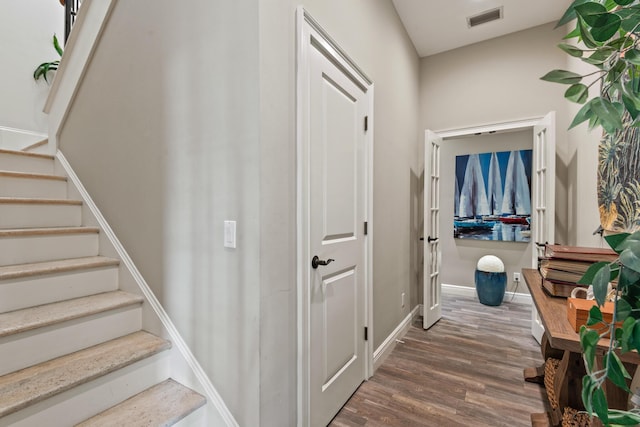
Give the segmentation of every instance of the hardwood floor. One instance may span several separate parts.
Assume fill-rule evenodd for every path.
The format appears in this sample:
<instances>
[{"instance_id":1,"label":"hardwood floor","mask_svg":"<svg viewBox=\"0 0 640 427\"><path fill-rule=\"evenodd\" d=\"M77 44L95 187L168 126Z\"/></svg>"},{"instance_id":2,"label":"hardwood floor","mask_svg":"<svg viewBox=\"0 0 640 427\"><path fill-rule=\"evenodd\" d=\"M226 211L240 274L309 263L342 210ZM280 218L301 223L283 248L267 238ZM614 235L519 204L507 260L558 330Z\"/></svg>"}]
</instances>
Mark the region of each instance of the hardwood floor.
<instances>
[{"instance_id":1,"label":"hardwood floor","mask_svg":"<svg viewBox=\"0 0 640 427\"><path fill-rule=\"evenodd\" d=\"M427 332L418 324L413 326L383 364L369 381L365 381L329 425L337 427L354 426L531 426L530 413L545 412L545 389L539 385L525 382L522 374L523 368L543 364L539 346L530 334L530 305L505 303L498 307L480 305L477 298L443 295L443 318Z\"/></svg>"}]
</instances>

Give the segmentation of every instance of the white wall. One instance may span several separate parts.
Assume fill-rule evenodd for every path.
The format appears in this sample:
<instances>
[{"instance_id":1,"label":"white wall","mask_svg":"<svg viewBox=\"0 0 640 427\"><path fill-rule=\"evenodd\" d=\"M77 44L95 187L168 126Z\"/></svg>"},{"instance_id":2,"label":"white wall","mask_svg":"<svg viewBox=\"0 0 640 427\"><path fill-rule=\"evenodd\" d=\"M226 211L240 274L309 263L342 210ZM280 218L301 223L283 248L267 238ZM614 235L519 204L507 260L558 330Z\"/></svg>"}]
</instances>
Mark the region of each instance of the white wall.
<instances>
[{"instance_id":1,"label":"white wall","mask_svg":"<svg viewBox=\"0 0 640 427\"><path fill-rule=\"evenodd\" d=\"M519 272L523 266L530 267L532 254L532 243L470 240L453 238L453 229L454 197L455 175L455 160L456 156L468 154L532 149L533 137L533 130L473 136L462 138L444 140L441 147L441 199L440 238L442 250L442 257L444 266L441 277L443 283L474 287L474 274L477 262L480 257L489 254L498 256L504 262L508 280L508 290L512 291L516 289L516 284L511 282L512 272ZM518 288L518 292L527 293L526 286L522 283ZM445 268L454 264L456 268Z\"/></svg>"},{"instance_id":2,"label":"white wall","mask_svg":"<svg viewBox=\"0 0 640 427\"><path fill-rule=\"evenodd\" d=\"M563 94L567 87L541 81L539 77L553 69L581 69L581 65L569 60L567 55L557 48L567 30L562 28L554 30L554 24L550 23L506 36L421 59L421 79L420 102L421 127L436 130L455 129L543 116L550 111L556 111L557 150L556 159L556 188L555 239L557 243L575 245L602 246L601 238L591 236L599 223L596 199L596 173L598 132L588 133L584 125L568 132L569 125L578 108L565 100ZM448 270L458 268L460 258L443 259L443 275ZM524 257L523 266L530 266L528 258ZM475 255L479 258L482 254L480 248Z\"/></svg>"},{"instance_id":3,"label":"white wall","mask_svg":"<svg viewBox=\"0 0 640 427\"><path fill-rule=\"evenodd\" d=\"M42 133L47 132L47 117L42 111L48 93L49 85L43 81L34 81L33 72L40 63L60 59L52 44L53 33L57 33L60 43L64 43L64 8L58 1L28 0L20 1L3 1L0 17L0 40L2 40L2 54L3 62L0 81L0 128L10 128ZM21 135L5 135L6 142L15 145L13 139ZM3 141L3 132L0 132L0 146L4 146ZM34 139L27 134L23 136L28 140Z\"/></svg>"},{"instance_id":4,"label":"white wall","mask_svg":"<svg viewBox=\"0 0 640 427\"><path fill-rule=\"evenodd\" d=\"M117 5L59 139L59 145L193 351L241 426L295 426L297 401L296 284L296 158L295 123L296 5L294 0L257 1L196 0L188 6L167 0L141 0ZM374 255L374 345L379 345L412 308L400 306L400 293L416 294L417 245L416 205L419 60L389 0L369 1L305 0L304 5L375 82L374 153L375 157L374 234L377 244ZM223 220L238 220L238 249L223 249Z\"/></svg>"}]
</instances>

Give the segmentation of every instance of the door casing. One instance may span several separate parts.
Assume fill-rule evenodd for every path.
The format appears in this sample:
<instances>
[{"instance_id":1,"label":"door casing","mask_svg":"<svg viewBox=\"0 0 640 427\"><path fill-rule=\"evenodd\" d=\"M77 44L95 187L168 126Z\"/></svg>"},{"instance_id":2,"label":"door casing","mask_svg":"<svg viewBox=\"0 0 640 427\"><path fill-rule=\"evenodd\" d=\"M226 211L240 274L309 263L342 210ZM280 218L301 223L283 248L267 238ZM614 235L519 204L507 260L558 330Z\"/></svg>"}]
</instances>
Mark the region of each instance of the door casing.
<instances>
[{"instance_id":1,"label":"door casing","mask_svg":"<svg viewBox=\"0 0 640 427\"><path fill-rule=\"evenodd\" d=\"M373 374L373 297L372 293L373 219L373 96L374 84L317 22L300 5L297 9L297 54L296 83L297 87L296 126L296 156L297 258L297 339L298 343L297 374L297 409L297 426L309 426L310 402L310 356L309 352L310 328L310 298L308 286L310 275L309 225L310 219L308 186L309 178L308 173L309 151L305 116L308 97L308 60L312 37L341 69L349 73L350 77L366 88L370 96L365 145L365 220L368 225L365 247L365 291L364 323L368 330L369 339L365 343L365 380Z\"/></svg>"},{"instance_id":2,"label":"door casing","mask_svg":"<svg viewBox=\"0 0 640 427\"><path fill-rule=\"evenodd\" d=\"M546 115L533 118L516 121L491 124L475 127L439 131L433 132L438 137L442 139L442 143L446 143L447 139L457 138L484 133L506 131L531 130L533 139L538 138L537 131L539 127L546 127L551 130L552 134L549 141L552 149L551 155L555 158L555 112L551 112ZM555 224L553 215L555 211L554 206L554 191L552 191L549 198L546 208L551 213L547 217L546 227L543 234L547 237L548 240L553 241ZM542 332L541 323L536 321L538 318L536 309L532 305L532 334L539 342ZM555 178L555 160L548 165L547 175ZM534 247L532 250L532 268L537 268L537 260L538 250ZM532 207L537 206L537 188L532 188ZM426 298L430 291L427 281L423 279L423 297ZM534 156L540 155L538 145L533 143ZM424 248L424 253L427 254L427 241L425 235ZM430 131L425 131L425 141L428 141ZM428 276L425 262L424 278ZM426 211L428 202L425 197L424 202ZM535 246L535 240L530 243ZM533 227L538 227L534 222ZM532 236L538 236L535 232Z\"/></svg>"}]
</instances>

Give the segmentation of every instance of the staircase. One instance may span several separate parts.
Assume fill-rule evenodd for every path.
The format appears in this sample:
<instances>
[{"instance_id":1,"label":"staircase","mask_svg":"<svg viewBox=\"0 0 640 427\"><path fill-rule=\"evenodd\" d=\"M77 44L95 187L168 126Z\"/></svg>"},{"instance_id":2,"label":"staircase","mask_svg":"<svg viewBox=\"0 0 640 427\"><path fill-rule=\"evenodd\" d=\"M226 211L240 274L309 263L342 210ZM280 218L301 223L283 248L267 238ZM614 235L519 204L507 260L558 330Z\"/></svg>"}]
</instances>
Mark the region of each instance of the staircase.
<instances>
[{"instance_id":1,"label":"staircase","mask_svg":"<svg viewBox=\"0 0 640 427\"><path fill-rule=\"evenodd\" d=\"M70 199L66 177L55 175L54 157L41 154L0 150L0 426L169 426L181 421L188 424L188 415L207 403L203 396L171 379L170 341L142 330L144 297L119 290L119 260L101 256L99 228L83 225L83 207L81 201Z\"/></svg>"}]
</instances>

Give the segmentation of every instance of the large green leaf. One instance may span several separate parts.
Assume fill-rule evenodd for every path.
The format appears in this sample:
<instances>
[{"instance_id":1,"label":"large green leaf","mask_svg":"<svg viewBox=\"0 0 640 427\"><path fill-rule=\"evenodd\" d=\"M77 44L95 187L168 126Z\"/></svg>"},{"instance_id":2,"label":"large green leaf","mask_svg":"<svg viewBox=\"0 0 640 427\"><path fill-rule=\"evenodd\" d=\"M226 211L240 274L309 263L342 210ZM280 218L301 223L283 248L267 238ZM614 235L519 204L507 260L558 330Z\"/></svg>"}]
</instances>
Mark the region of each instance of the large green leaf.
<instances>
[{"instance_id":1,"label":"large green leaf","mask_svg":"<svg viewBox=\"0 0 640 427\"><path fill-rule=\"evenodd\" d=\"M617 130L622 128L622 120L621 115L613 103L602 97L597 97L592 100L594 101L591 106L592 111L596 114L601 121L602 126L608 134L612 134Z\"/></svg>"},{"instance_id":2,"label":"large green leaf","mask_svg":"<svg viewBox=\"0 0 640 427\"><path fill-rule=\"evenodd\" d=\"M557 28L568 23L576 18L575 6L585 3L592 0L575 0L567 9L561 18L558 22L555 28Z\"/></svg>"},{"instance_id":3,"label":"large green leaf","mask_svg":"<svg viewBox=\"0 0 640 427\"><path fill-rule=\"evenodd\" d=\"M621 18L617 15L611 13L607 13L601 17L598 21L599 25L593 26L590 32L596 42L604 42L608 40L616 34L620 28L621 24Z\"/></svg>"},{"instance_id":4,"label":"large green leaf","mask_svg":"<svg viewBox=\"0 0 640 427\"><path fill-rule=\"evenodd\" d=\"M585 45L589 48L593 49L598 47L599 45L593 38L588 28L581 17L577 18L577 28L579 29L580 37Z\"/></svg>"},{"instance_id":5,"label":"large green leaf","mask_svg":"<svg viewBox=\"0 0 640 427\"><path fill-rule=\"evenodd\" d=\"M53 44L55 49L60 56L64 55L63 54L63 51L59 43L57 36L54 33L53 38Z\"/></svg>"},{"instance_id":6,"label":"large green leaf","mask_svg":"<svg viewBox=\"0 0 640 427\"><path fill-rule=\"evenodd\" d=\"M566 99L579 104L584 104L588 98L588 87L583 84L579 83L573 85L568 88L564 95Z\"/></svg>"},{"instance_id":7,"label":"large green leaf","mask_svg":"<svg viewBox=\"0 0 640 427\"><path fill-rule=\"evenodd\" d=\"M635 65L640 65L640 50L636 49L631 49L627 51L626 51L624 55L624 60L625 60Z\"/></svg>"},{"instance_id":8,"label":"large green leaf","mask_svg":"<svg viewBox=\"0 0 640 427\"><path fill-rule=\"evenodd\" d=\"M583 55L583 50L576 47L572 45L565 43L561 43L557 45L559 48L568 54L574 57L582 57Z\"/></svg>"},{"instance_id":9,"label":"large green leaf","mask_svg":"<svg viewBox=\"0 0 640 427\"><path fill-rule=\"evenodd\" d=\"M600 338L599 334L595 331L587 328L586 326L582 326L580 330L580 340L585 360L587 364L587 369L592 372L594 363L597 345Z\"/></svg>"},{"instance_id":10,"label":"large green leaf","mask_svg":"<svg viewBox=\"0 0 640 427\"><path fill-rule=\"evenodd\" d=\"M615 13L622 18L621 24L621 28L625 31L630 32L634 31L640 22L640 6L637 5L625 8L616 11Z\"/></svg>"},{"instance_id":11,"label":"large green leaf","mask_svg":"<svg viewBox=\"0 0 640 427\"><path fill-rule=\"evenodd\" d=\"M633 249L627 247L620 255L620 261L624 266L629 268L637 272L640 272L640 257L635 253Z\"/></svg>"},{"instance_id":12,"label":"large green leaf","mask_svg":"<svg viewBox=\"0 0 640 427\"><path fill-rule=\"evenodd\" d=\"M623 6L628 5L634 2L636 0L612 0L618 5L619 5Z\"/></svg>"},{"instance_id":13,"label":"large green leaf","mask_svg":"<svg viewBox=\"0 0 640 427\"><path fill-rule=\"evenodd\" d=\"M632 119L636 119L640 114L640 107L633 98L628 95L624 92L622 95L622 101L626 109L629 113Z\"/></svg>"},{"instance_id":14,"label":"large green leaf","mask_svg":"<svg viewBox=\"0 0 640 427\"><path fill-rule=\"evenodd\" d=\"M598 26L600 21L602 21L602 17L608 13L607 9L603 5L593 1L588 2L574 6L575 11L577 15L583 19L586 24L592 27Z\"/></svg>"},{"instance_id":15,"label":"large green leaf","mask_svg":"<svg viewBox=\"0 0 640 427\"><path fill-rule=\"evenodd\" d=\"M591 100L584 105L577 113L569 127L571 129L588 120L590 120L594 117L596 117L592 111L591 106L594 100Z\"/></svg>"},{"instance_id":16,"label":"large green leaf","mask_svg":"<svg viewBox=\"0 0 640 427\"><path fill-rule=\"evenodd\" d=\"M627 287L631 286L636 285L640 282L640 272L637 272L629 268L624 267L620 268L620 273L618 283L618 290L624 291Z\"/></svg>"},{"instance_id":17,"label":"large green leaf","mask_svg":"<svg viewBox=\"0 0 640 427\"><path fill-rule=\"evenodd\" d=\"M568 84L572 85L580 82L582 78L581 75L574 72L559 69L555 69L542 76L541 80L557 83L564 84Z\"/></svg>"},{"instance_id":18,"label":"large green leaf","mask_svg":"<svg viewBox=\"0 0 640 427\"><path fill-rule=\"evenodd\" d=\"M581 278L577 283L587 285L592 284L595 276L597 272L605 266L610 263L602 261L601 262L597 262L590 265L587 270Z\"/></svg>"},{"instance_id":19,"label":"large green leaf","mask_svg":"<svg viewBox=\"0 0 640 427\"><path fill-rule=\"evenodd\" d=\"M592 401L593 391L598 387L598 383L596 382L594 378L589 375L584 375L582 383L582 397L583 403L587 412L591 416L593 412L593 408Z\"/></svg>"},{"instance_id":20,"label":"large green leaf","mask_svg":"<svg viewBox=\"0 0 640 427\"><path fill-rule=\"evenodd\" d=\"M603 362L607 368L607 378L611 380L616 386L628 392L630 391L626 383L626 379L631 379L631 377L615 352L609 352L604 355Z\"/></svg>"},{"instance_id":21,"label":"large green leaf","mask_svg":"<svg viewBox=\"0 0 640 427\"><path fill-rule=\"evenodd\" d=\"M640 422L640 414L628 411L617 410L613 409L609 409L609 422L611 426L637 426Z\"/></svg>"},{"instance_id":22,"label":"large green leaf","mask_svg":"<svg viewBox=\"0 0 640 427\"><path fill-rule=\"evenodd\" d=\"M617 249L620 244L628 238L631 234L629 233L618 233L616 234L608 235L604 237L605 241L608 243L611 248L619 254L624 248L623 248L619 250Z\"/></svg>"},{"instance_id":23,"label":"large green leaf","mask_svg":"<svg viewBox=\"0 0 640 427\"><path fill-rule=\"evenodd\" d=\"M600 269L595 275L592 283L594 295L596 301L600 306L604 305L608 291L608 285L610 281L610 268L608 264Z\"/></svg>"},{"instance_id":24,"label":"large green leaf","mask_svg":"<svg viewBox=\"0 0 640 427\"><path fill-rule=\"evenodd\" d=\"M636 326L637 321L631 317L627 317L623 322L622 327L622 335L618 338L623 352L628 352L634 349L634 330Z\"/></svg>"},{"instance_id":25,"label":"large green leaf","mask_svg":"<svg viewBox=\"0 0 640 427\"><path fill-rule=\"evenodd\" d=\"M590 310L586 325L589 326L593 326L603 322L603 317L601 311L599 307L594 305Z\"/></svg>"},{"instance_id":26,"label":"large green leaf","mask_svg":"<svg viewBox=\"0 0 640 427\"><path fill-rule=\"evenodd\" d=\"M592 397L592 401L593 409L595 413L606 426L609 423L608 414L608 405L606 397L602 388L596 388L593 393Z\"/></svg>"}]
</instances>

